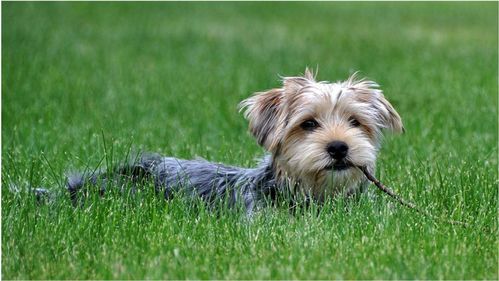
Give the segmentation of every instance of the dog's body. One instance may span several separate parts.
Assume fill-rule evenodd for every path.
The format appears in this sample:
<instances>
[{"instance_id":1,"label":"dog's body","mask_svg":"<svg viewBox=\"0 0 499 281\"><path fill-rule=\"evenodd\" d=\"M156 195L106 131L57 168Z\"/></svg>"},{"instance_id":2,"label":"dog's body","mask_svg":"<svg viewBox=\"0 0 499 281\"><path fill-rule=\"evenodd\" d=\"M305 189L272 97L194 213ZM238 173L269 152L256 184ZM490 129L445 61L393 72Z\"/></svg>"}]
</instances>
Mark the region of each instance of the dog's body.
<instances>
[{"instance_id":1,"label":"dog's body","mask_svg":"<svg viewBox=\"0 0 499 281\"><path fill-rule=\"evenodd\" d=\"M269 153L256 168L245 168L231 167L202 160L185 160L155 155L143 155L129 165L120 168L118 174L126 174L136 177L149 177L154 179L156 190L163 193L166 199L179 191L201 197L209 203L218 198L227 198L230 205L241 204L250 212L282 193L288 192L321 202L326 198L340 194L351 195L364 190L367 183L362 173L357 167L365 167L373 173L375 166L375 162L381 139L382 129L389 129L396 132L403 132L402 122L397 112L384 97L377 84L371 81L357 80L352 76L347 81L338 83L316 82L312 73L307 68L304 76L283 78L283 87L256 94L241 103L241 109L245 110L245 116L248 120L251 133ZM74 203L77 199L77 192L87 184L104 184L109 178L107 172L88 176L80 175L69 177L67 184Z\"/></svg>"},{"instance_id":2,"label":"dog's body","mask_svg":"<svg viewBox=\"0 0 499 281\"><path fill-rule=\"evenodd\" d=\"M153 179L156 192L169 199L178 194L189 196L199 196L209 204L223 198L231 207L237 205L243 206L250 213L258 207L264 206L265 198L273 199L278 191L279 187L271 165L270 157L265 157L257 168L244 168L228 166L203 160L186 160L169 157L164 157L154 154L140 155L132 164L123 166L109 176L107 172L96 173L88 177L84 175L69 176L67 186L74 204L78 201L78 193L86 184L99 185L103 194L110 180L113 185L124 186L122 178L126 177L125 184L145 178Z\"/></svg>"}]
</instances>

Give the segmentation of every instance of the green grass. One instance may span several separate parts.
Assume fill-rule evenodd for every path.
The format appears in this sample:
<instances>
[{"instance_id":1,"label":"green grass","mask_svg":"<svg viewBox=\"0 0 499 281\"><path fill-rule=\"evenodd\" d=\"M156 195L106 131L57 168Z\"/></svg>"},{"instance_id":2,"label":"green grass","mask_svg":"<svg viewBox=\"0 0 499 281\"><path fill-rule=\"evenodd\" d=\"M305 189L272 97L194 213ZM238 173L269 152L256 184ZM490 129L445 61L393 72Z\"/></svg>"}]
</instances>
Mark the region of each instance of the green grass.
<instances>
[{"instance_id":1,"label":"green grass","mask_svg":"<svg viewBox=\"0 0 499 281\"><path fill-rule=\"evenodd\" d=\"M497 3L33 3L11 3L2 4L2 278L7 279L198 279L337 279L498 279L498 132L497 124L498 56ZM253 92L280 85L277 74L294 75L303 72L305 66L319 66L319 79L337 81L357 70L379 83L404 120L406 135L387 137L378 161L378 177L402 195L438 216L469 221L473 226L465 229L430 220L398 206L375 191L373 198L364 197L358 202L330 201L318 215L312 210L291 217L285 208L269 208L249 223L241 212L226 210L213 214L202 206L177 200L166 202L147 192L134 199L111 195L103 199L92 198L84 209L73 209L65 196L52 205L36 206L31 195L10 193L7 186L44 186L61 193L65 171L95 167L103 156L105 138L108 162L123 159L130 147L186 158L200 156L212 161L251 167L263 152L247 132L246 122L236 109L237 103Z\"/></svg>"}]
</instances>

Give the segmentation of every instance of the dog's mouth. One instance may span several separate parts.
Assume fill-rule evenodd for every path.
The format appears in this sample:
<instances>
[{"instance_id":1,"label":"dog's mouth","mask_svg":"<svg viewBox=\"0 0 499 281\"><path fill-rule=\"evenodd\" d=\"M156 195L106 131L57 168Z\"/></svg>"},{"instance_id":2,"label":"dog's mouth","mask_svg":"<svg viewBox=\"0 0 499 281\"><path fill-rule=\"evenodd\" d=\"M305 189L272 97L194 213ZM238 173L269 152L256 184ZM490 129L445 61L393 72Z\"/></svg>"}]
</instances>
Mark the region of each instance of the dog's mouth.
<instances>
[{"instance_id":1,"label":"dog's mouth","mask_svg":"<svg viewBox=\"0 0 499 281\"><path fill-rule=\"evenodd\" d=\"M325 167L326 170L330 170L339 171L345 170L350 168L353 167L353 164L345 160L340 160L342 161L337 161Z\"/></svg>"}]
</instances>

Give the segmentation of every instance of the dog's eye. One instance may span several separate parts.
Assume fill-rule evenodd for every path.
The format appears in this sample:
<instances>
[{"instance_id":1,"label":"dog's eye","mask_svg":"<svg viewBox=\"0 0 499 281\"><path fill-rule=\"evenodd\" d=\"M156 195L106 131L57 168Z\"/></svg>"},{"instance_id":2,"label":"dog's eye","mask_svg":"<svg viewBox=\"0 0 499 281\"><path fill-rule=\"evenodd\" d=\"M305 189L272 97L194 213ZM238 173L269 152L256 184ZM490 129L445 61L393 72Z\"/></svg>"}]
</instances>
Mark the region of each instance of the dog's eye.
<instances>
[{"instance_id":1,"label":"dog's eye","mask_svg":"<svg viewBox=\"0 0 499 281\"><path fill-rule=\"evenodd\" d=\"M307 131L312 131L316 129L319 125L317 121L313 119L309 119L300 124L301 128Z\"/></svg>"},{"instance_id":2,"label":"dog's eye","mask_svg":"<svg viewBox=\"0 0 499 281\"><path fill-rule=\"evenodd\" d=\"M350 122L351 126L355 127L359 127L361 125L359 121L355 118L354 117L350 117L349 120L349 124Z\"/></svg>"}]
</instances>

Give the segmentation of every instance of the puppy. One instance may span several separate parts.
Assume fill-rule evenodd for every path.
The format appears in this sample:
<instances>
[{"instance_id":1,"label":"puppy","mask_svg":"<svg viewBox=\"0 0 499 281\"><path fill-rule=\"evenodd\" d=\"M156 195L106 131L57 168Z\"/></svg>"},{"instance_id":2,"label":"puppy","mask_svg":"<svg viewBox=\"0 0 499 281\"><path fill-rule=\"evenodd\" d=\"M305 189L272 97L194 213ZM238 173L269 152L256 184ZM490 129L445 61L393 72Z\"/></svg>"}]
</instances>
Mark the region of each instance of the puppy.
<instances>
[{"instance_id":1,"label":"puppy","mask_svg":"<svg viewBox=\"0 0 499 281\"><path fill-rule=\"evenodd\" d=\"M249 121L249 130L259 143L268 153L255 168L233 167L201 160L185 160L153 154L143 154L130 164L117 168L115 173L111 174L102 172L69 176L67 182L67 187L74 204L78 204L80 191L86 186L99 186L102 194L108 186L120 185L124 179L132 179L132 183L139 179L150 178L154 183L156 191L168 199L180 192L189 196L199 196L207 202L212 203L219 199L224 198L230 206L243 205L249 214L273 201L283 194L297 195L321 203L327 198L340 195L349 196L364 191L368 183L363 174L357 167L365 167L373 174L384 128L397 134L404 130L400 116L393 107L385 98L375 81L358 80L354 74L347 81L332 83L325 81L317 81L310 70L306 69L303 76L291 77L284 77L281 87L257 93L240 103L240 109Z\"/></svg>"}]
</instances>

